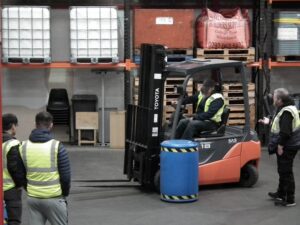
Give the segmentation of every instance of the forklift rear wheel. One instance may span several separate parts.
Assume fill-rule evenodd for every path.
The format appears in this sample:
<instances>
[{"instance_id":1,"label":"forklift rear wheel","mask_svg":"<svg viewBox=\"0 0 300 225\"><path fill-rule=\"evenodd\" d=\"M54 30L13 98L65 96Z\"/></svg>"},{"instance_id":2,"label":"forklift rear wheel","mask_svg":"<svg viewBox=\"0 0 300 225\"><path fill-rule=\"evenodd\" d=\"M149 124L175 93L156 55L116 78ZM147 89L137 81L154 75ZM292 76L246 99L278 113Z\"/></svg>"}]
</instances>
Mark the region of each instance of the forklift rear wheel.
<instances>
[{"instance_id":1,"label":"forklift rear wheel","mask_svg":"<svg viewBox=\"0 0 300 225\"><path fill-rule=\"evenodd\" d=\"M160 170L159 170L155 173L154 180L154 187L156 192L160 193Z\"/></svg>"},{"instance_id":2,"label":"forklift rear wheel","mask_svg":"<svg viewBox=\"0 0 300 225\"><path fill-rule=\"evenodd\" d=\"M246 164L241 170L240 185L243 187L250 187L252 186L257 182L258 178L258 171L256 167L252 164Z\"/></svg>"}]
</instances>

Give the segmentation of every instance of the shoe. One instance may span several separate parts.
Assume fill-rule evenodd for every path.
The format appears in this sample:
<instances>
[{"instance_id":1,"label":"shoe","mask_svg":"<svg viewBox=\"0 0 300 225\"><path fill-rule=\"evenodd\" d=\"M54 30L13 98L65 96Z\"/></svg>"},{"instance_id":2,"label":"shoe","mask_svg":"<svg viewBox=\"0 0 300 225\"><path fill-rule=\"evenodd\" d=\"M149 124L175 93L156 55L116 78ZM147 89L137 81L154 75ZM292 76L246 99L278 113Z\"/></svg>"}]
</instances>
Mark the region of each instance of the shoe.
<instances>
[{"instance_id":1,"label":"shoe","mask_svg":"<svg viewBox=\"0 0 300 225\"><path fill-rule=\"evenodd\" d=\"M274 200L282 201L284 198L277 193L279 192L269 192L268 195L270 197Z\"/></svg>"},{"instance_id":2,"label":"shoe","mask_svg":"<svg viewBox=\"0 0 300 225\"><path fill-rule=\"evenodd\" d=\"M275 200L274 204L277 206L281 206L288 207L296 206L296 202L295 201L291 201L279 200Z\"/></svg>"}]
</instances>

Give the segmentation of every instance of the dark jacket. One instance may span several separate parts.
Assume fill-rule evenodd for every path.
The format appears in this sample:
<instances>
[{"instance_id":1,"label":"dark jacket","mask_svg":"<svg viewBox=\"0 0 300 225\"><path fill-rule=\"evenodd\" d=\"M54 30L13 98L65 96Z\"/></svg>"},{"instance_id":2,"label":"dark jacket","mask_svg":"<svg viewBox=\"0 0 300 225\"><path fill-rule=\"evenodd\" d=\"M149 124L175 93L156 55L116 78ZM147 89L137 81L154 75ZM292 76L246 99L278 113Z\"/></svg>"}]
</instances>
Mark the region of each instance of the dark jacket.
<instances>
[{"instance_id":1,"label":"dark jacket","mask_svg":"<svg viewBox=\"0 0 300 225\"><path fill-rule=\"evenodd\" d=\"M285 111L281 116L279 122L280 131L279 134L273 134L271 133L270 141L268 147L269 154L273 154L277 152L277 148L279 144L280 145L283 146L285 151L294 150L298 150L300 147L300 129L299 129L294 132L292 127L293 117L291 113L287 111ZM277 110L274 116L274 118L275 118L282 108L287 106L294 105L294 103L292 99L291 100Z\"/></svg>"},{"instance_id":2,"label":"dark jacket","mask_svg":"<svg viewBox=\"0 0 300 225\"><path fill-rule=\"evenodd\" d=\"M25 172L24 174L25 168L23 162L21 159L19 151L19 145L15 146L13 146L9 151L7 155L7 168L17 188L19 187L26 186ZM16 139L11 135L7 133L4 132L3 135L3 143L12 139Z\"/></svg>"},{"instance_id":3,"label":"dark jacket","mask_svg":"<svg viewBox=\"0 0 300 225\"><path fill-rule=\"evenodd\" d=\"M195 116L194 117L195 120L202 120L202 121L206 120L210 120L218 111L223 105L224 104L224 100L220 98L215 100L212 102L211 103L209 108L207 112L204 112L205 104L208 98L206 97L205 99L204 97L200 103ZM183 105L188 104L197 104L198 100L198 94L191 96L184 99L182 103Z\"/></svg>"},{"instance_id":4,"label":"dark jacket","mask_svg":"<svg viewBox=\"0 0 300 225\"><path fill-rule=\"evenodd\" d=\"M63 196L68 196L69 194L70 189L71 177L70 164L67 152L65 148L62 143L60 143L58 149L57 161L58 165L58 170L60 178L60 182ZM32 131L30 135L29 140L34 143L43 143L52 140L53 138L52 134L48 130L44 129L36 129Z\"/></svg>"}]
</instances>

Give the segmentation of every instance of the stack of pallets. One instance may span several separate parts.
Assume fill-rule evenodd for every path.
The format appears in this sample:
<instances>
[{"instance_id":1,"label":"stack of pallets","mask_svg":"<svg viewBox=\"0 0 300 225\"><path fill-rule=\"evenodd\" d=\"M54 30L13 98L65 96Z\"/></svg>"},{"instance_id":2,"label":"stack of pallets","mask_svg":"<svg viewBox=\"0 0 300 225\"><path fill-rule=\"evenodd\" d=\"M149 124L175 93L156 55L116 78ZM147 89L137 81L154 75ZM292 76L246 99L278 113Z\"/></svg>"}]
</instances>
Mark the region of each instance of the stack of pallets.
<instances>
[{"instance_id":1,"label":"stack of pallets","mask_svg":"<svg viewBox=\"0 0 300 225\"><path fill-rule=\"evenodd\" d=\"M179 94L177 94L176 88L178 85L182 85L184 81L184 78L168 78L165 82L164 89L164 116L163 114L164 121L168 121L171 117L173 112L175 111L178 100ZM139 78L137 77L135 78L134 78L133 99L133 103L137 105L138 103L138 94ZM188 95L191 96L193 93L193 82L191 79L188 83L187 88L186 90ZM192 104L188 104L190 105L186 105L185 114L190 115L193 113L193 108Z\"/></svg>"},{"instance_id":2,"label":"stack of pallets","mask_svg":"<svg viewBox=\"0 0 300 225\"><path fill-rule=\"evenodd\" d=\"M207 59L218 59L233 60L244 61L250 63L255 61L255 48L251 47L252 48L244 49L205 49L197 48L197 58L202 60Z\"/></svg>"},{"instance_id":3,"label":"stack of pallets","mask_svg":"<svg viewBox=\"0 0 300 225\"><path fill-rule=\"evenodd\" d=\"M185 78L167 78L166 83L165 81L164 100L164 121L169 121L172 115L175 111L179 96L176 91L176 87L183 84ZM193 81L191 80L190 79L187 85L186 91L189 96L193 95ZM188 104L185 108L184 114L189 115L193 114L193 106L192 104Z\"/></svg>"},{"instance_id":4,"label":"stack of pallets","mask_svg":"<svg viewBox=\"0 0 300 225\"><path fill-rule=\"evenodd\" d=\"M235 81L231 81L233 82L224 83L223 86L223 95L225 100L225 104L230 108L230 112L228 121L228 125L237 126L241 125L245 125L245 118L244 99L242 85L243 84ZM250 111L250 124L251 128L254 128L255 124L255 84L253 83L249 83L248 86L248 92ZM202 85L201 83L197 83L196 87L194 88L198 91L200 90Z\"/></svg>"},{"instance_id":5,"label":"stack of pallets","mask_svg":"<svg viewBox=\"0 0 300 225\"><path fill-rule=\"evenodd\" d=\"M225 100L226 105L230 108L230 112L229 116L228 125L244 125L245 123L245 118L244 99L242 85L242 83L239 83L233 82L231 83L227 83L223 84L223 93ZM248 86L248 92L250 111L250 125L253 129L254 128L255 124L255 84L253 83L249 83Z\"/></svg>"}]
</instances>

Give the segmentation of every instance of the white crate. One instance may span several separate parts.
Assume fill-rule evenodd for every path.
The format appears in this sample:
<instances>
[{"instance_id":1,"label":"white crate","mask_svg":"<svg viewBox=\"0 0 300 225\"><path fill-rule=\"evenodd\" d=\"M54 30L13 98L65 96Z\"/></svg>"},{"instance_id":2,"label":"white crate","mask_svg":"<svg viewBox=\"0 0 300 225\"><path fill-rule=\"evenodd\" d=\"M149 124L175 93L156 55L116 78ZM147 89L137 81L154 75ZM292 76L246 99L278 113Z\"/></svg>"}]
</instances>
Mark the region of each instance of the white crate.
<instances>
[{"instance_id":1,"label":"white crate","mask_svg":"<svg viewBox=\"0 0 300 225\"><path fill-rule=\"evenodd\" d=\"M11 6L7 6L2 9L2 35L3 61L8 62L10 58L30 59L33 58L43 58L48 59L44 61L50 61L50 12L48 7L43 7Z\"/></svg>"},{"instance_id":2,"label":"white crate","mask_svg":"<svg viewBox=\"0 0 300 225\"><path fill-rule=\"evenodd\" d=\"M74 62L78 62L77 58L110 58L114 61L118 60L118 21L117 12L116 8L112 7L70 7L70 27L71 61Z\"/></svg>"}]
</instances>

